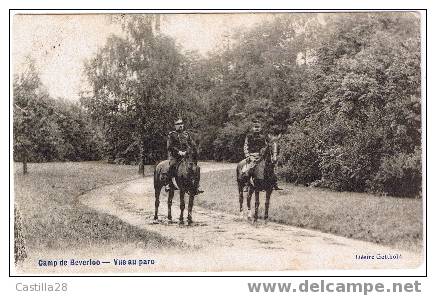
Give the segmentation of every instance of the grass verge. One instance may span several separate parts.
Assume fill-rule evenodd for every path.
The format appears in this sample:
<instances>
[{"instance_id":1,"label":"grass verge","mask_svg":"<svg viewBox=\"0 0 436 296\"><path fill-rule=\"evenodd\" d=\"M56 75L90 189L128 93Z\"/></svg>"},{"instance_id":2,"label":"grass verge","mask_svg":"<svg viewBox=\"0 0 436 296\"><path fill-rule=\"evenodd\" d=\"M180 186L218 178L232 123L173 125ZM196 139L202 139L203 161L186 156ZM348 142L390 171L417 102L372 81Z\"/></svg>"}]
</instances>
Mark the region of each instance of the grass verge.
<instances>
[{"instance_id":1,"label":"grass verge","mask_svg":"<svg viewBox=\"0 0 436 296\"><path fill-rule=\"evenodd\" d=\"M295 186L288 184L283 184L284 191L274 191L271 198L269 216L272 221L295 226L317 230L350 238L378 243L401 249L420 251L422 247L422 234L423 222L422 199L415 199L388 197L384 197L361 193L343 192L336 192L324 189ZM202 175L202 186L206 192L196 199L196 205L215 210L219 210L235 214L239 214L239 203L234 170L211 172ZM259 214L263 216L264 202L264 193L261 193ZM254 208L254 195L251 203ZM244 206L246 209L246 199L244 199Z\"/></svg>"},{"instance_id":2,"label":"grass verge","mask_svg":"<svg viewBox=\"0 0 436 296\"><path fill-rule=\"evenodd\" d=\"M112 165L100 162L78 162L76 163L49 163L29 164L29 175L22 175L20 164L15 164L14 182L15 200L20 208L27 250L43 250L49 248L53 249L95 247L102 244L119 243L133 243L140 242L144 246L174 247L177 243L164 238L158 234L139 229L124 222L116 217L94 211L79 203L76 197L90 190L102 186L139 178L136 166L128 166ZM148 166L145 174L152 175L152 167Z\"/></svg>"}]
</instances>

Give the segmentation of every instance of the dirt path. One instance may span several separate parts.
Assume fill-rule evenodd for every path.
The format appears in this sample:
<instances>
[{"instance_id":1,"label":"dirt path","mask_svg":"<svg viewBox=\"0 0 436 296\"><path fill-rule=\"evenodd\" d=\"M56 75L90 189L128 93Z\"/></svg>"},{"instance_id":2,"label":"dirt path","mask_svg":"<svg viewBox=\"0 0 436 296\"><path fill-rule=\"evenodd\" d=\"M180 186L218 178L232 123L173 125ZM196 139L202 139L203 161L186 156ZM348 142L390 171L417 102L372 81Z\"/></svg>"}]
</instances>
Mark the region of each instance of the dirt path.
<instances>
[{"instance_id":1,"label":"dirt path","mask_svg":"<svg viewBox=\"0 0 436 296\"><path fill-rule=\"evenodd\" d=\"M139 272L162 271L264 271L334 269L417 268L421 262L420 254L392 249L371 243L349 239L333 235L270 222L265 225L261 223L254 225L233 215L201 208L194 205L193 217L195 222L193 226L180 226L176 223L168 223L165 217L167 213L167 196L163 192L161 199L159 224L153 224L154 206L154 194L152 177L104 187L92 191L80 197L80 202L94 209L117 217L132 225L184 243L188 247L165 250L122 244L97 250L85 249L73 255L80 258L104 258L112 263L105 266L75 268L74 272ZM156 264L143 266L114 266L113 258L130 259L154 259ZM233 164L202 164L202 173L214 170L235 169ZM173 205L173 217L177 218L179 214L178 192L176 192ZM58 268L44 268L44 272L72 272L71 268ZM355 259L359 255L374 255L376 259ZM195 198L208 198L206 193ZM391 259L376 258L380 255L384 255ZM46 258L57 254L43 254Z\"/></svg>"}]
</instances>

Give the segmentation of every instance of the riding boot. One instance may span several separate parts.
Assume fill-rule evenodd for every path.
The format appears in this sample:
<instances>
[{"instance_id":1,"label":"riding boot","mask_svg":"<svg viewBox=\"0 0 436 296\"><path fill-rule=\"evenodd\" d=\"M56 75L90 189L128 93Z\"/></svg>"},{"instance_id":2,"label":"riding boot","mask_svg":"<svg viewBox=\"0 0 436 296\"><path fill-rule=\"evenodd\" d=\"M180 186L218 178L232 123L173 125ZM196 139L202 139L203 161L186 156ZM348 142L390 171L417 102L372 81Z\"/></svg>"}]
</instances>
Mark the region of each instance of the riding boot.
<instances>
[{"instance_id":1,"label":"riding boot","mask_svg":"<svg viewBox=\"0 0 436 296\"><path fill-rule=\"evenodd\" d=\"M165 187L165 191L168 192L172 187L175 191L176 190L178 189L171 183L173 182L172 180L176 175L176 173L177 159L173 158L170 158L169 167L167 177L167 182Z\"/></svg>"}]
</instances>

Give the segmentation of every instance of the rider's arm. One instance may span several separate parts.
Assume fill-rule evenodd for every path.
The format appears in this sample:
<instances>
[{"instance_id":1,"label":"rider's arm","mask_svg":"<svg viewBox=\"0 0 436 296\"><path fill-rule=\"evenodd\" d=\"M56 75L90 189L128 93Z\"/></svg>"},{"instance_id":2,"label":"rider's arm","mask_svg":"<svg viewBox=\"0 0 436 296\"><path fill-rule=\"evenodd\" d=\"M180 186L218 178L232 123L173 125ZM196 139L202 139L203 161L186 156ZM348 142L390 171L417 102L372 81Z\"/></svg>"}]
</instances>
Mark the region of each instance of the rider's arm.
<instances>
[{"instance_id":1,"label":"rider's arm","mask_svg":"<svg viewBox=\"0 0 436 296\"><path fill-rule=\"evenodd\" d=\"M174 156L179 154L179 150L177 146L176 148L174 141L175 142L172 135L171 136L171 132L168 136L167 141L167 150Z\"/></svg>"},{"instance_id":2,"label":"rider's arm","mask_svg":"<svg viewBox=\"0 0 436 296\"><path fill-rule=\"evenodd\" d=\"M198 159L198 155L199 151L198 152L198 147L197 143L191 135L189 133L188 137L189 145L190 146L192 151L191 150L192 156L192 160L196 163Z\"/></svg>"},{"instance_id":3,"label":"rider's arm","mask_svg":"<svg viewBox=\"0 0 436 296\"><path fill-rule=\"evenodd\" d=\"M189 137L189 144L192 149L194 154L198 153L198 147L197 143L190 134Z\"/></svg>"}]
</instances>

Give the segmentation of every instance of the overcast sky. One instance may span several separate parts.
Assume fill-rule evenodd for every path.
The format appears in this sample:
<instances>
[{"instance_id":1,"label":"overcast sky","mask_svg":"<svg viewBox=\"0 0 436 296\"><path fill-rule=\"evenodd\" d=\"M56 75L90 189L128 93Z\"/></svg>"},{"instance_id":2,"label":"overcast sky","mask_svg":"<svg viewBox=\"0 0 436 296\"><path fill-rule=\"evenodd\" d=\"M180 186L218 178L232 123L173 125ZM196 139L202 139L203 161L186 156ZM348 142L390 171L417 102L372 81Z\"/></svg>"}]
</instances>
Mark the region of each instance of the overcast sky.
<instances>
[{"instance_id":1,"label":"overcast sky","mask_svg":"<svg viewBox=\"0 0 436 296\"><path fill-rule=\"evenodd\" d=\"M107 38L110 34L121 34L121 29L117 24L111 23L106 15L15 15L13 22L13 45L12 43L14 72L21 71L25 62L25 57L29 56L35 59L40 72L42 81L53 97L63 97L70 100L77 100L79 92L83 86L84 78L82 72L84 59L92 57L105 43ZM196 50L204 55L222 43L223 36L241 27L250 27L266 19L272 18L272 14L247 14L177 14L165 15L162 25L162 32L175 38L177 43L185 50Z\"/></svg>"}]
</instances>

